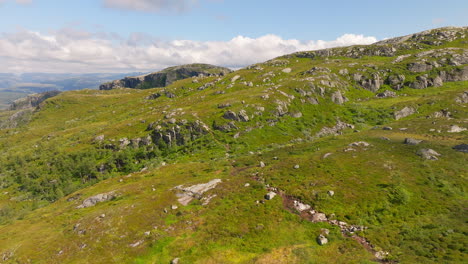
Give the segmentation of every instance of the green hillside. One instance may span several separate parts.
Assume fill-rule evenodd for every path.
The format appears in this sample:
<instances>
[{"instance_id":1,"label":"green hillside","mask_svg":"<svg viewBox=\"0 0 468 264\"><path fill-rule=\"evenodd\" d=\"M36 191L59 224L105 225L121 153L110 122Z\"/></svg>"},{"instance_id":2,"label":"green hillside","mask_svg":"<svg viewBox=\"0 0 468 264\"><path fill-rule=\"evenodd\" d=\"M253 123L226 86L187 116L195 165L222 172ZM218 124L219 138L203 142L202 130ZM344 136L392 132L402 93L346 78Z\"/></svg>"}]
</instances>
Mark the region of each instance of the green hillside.
<instances>
[{"instance_id":1,"label":"green hillside","mask_svg":"<svg viewBox=\"0 0 468 264\"><path fill-rule=\"evenodd\" d=\"M355 46L291 54L238 70L223 76L200 76L179 80L164 88L68 91L48 99L29 112L32 117L16 123L20 109L0 113L0 132L0 262L9 263L407 263L464 263L467 259L467 180L468 27L436 29L367 46Z\"/></svg>"}]
</instances>

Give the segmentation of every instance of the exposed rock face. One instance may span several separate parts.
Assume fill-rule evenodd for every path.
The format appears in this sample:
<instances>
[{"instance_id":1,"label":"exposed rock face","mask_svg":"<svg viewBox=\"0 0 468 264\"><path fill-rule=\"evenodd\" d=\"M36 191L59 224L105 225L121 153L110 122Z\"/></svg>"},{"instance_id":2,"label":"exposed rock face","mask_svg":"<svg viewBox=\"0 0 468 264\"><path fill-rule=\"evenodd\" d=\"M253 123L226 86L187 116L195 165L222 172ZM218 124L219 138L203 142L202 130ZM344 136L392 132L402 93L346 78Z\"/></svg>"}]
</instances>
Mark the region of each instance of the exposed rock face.
<instances>
[{"instance_id":1,"label":"exposed rock face","mask_svg":"<svg viewBox=\"0 0 468 264\"><path fill-rule=\"evenodd\" d=\"M207 133L209 129L205 124L198 120L194 122L163 122L162 124L153 126L152 140L155 144L159 144L162 141L169 146L184 145L188 142L194 140Z\"/></svg>"},{"instance_id":2,"label":"exposed rock face","mask_svg":"<svg viewBox=\"0 0 468 264\"><path fill-rule=\"evenodd\" d=\"M335 92L331 95L331 100L335 103L340 105L346 102L347 100L348 102L348 99L342 95L340 91L339 90Z\"/></svg>"},{"instance_id":3,"label":"exposed rock face","mask_svg":"<svg viewBox=\"0 0 468 264\"><path fill-rule=\"evenodd\" d=\"M405 79L405 76L400 74L401 75L397 75L393 74L394 75L390 75L387 79L387 83L393 88L391 89L399 90L403 88Z\"/></svg>"},{"instance_id":4,"label":"exposed rock face","mask_svg":"<svg viewBox=\"0 0 468 264\"><path fill-rule=\"evenodd\" d=\"M427 63L414 62L416 63L412 63L408 64L408 70L415 73L424 72L432 70L433 66L431 64Z\"/></svg>"},{"instance_id":5,"label":"exposed rock face","mask_svg":"<svg viewBox=\"0 0 468 264\"><path fill-rule=\"evenodd\" d=\"M414 108L410 107L404 107L404 108L398 111L394 112L394 116L396 120L398 120L402 118L406 117L415 113L417 111Z\"/></svg>"},{"instance_id":6,"label":"exposed rock face","mask_svg":"<svg viewBox=\"0 0 468 264\"><path fill-rule=\"evenodd\" d=\"M424 76L418 76L415 81L410 84L410 87L416 89L424 89L428 87L428 79Z\"/></svg>"},{"instance_id":7,"label":"exposed rock face","mask_svg":"<svg viewBox=\"0 0 468 264\"><path fill-rule=\"evenodd\" d=\"M361 74L357 73L356 72L353 76L353 80L355 81L361 86L365 89L369 90L370 91L375 92L384 84L384 80L382 79L378 73L374 73L370 78L367 78Z\"/></svg>"},{"instance_id":8,"label":"exposed rock face","mask_svg":"<svg viewBox=\"0 0 468 264\"><path fill-rule=\"evenodd\" d=\"M208 191L215 188L218 184L222 182L222 180L220 179L214 179L206 183L205 183L194 185L188 187L184 187L181 185L175 187L176 190L181 191L181 192L177 194L179 203L180 203L185 206L189 204L193 199L201 199L203 194Z\"/></svg>"},{"instance_id":9,"label":"exposed rock face","mask_svg":"<svg viewBox=\"0 0 468 264\"><path fill-rule=\"evenodd\" d=\"M349 128L353 129L355 127L352 125L344 122L338 121L336 125L333 127L325 127L320 130L316 135L318 137L320 137L330 135L338 135L342 129L343 130Z\"/></svg>"},{"instance_id":10,"label":"exposed rock face","mask_svg":"<svg viewBox=\"0 0 468 264\"><path fill-rule=\"evenodd\" d=\"M36 94L28 95L27 97L18 99L16 100L10 105L9 110L18 110L32 108L38 107L40 103L41 103L47 99L55 96L61 93L60 91L47 91L49 92L45 92Z\"/></svg>"},{"instance_id":11,"label":"exposed rock face","mask_svg":"<svg viewBox=\"0 0 468 264\"><path fill-rule=\"evenodd\" d=\"M117 196L113 193L115 192L107 192L109 193L104 193L93 196L86 199L82 202L82 204L76 207L77 209L91 207L91 206L95 206L97 203L107 201L112 199L116 197Z\"/></svg>"},{"instance_id":12,"label":"exposed rock face","mask_svg":"<svg viewBox=\"0 0 468 264\"><path fill-rule=\"evenodd\" d=\"M440 156L442 155L438 153L432 149L421 149L416 153L420 156L427 160L438 160L438 156Z\"/></svg>"},{"instance_id":13,"label":"exposed rock face","mask_svg":"<svg viewBox=\"0 0 468 264\"><path fill-rule=\"evenodd\" d=\"M240 110L238 114L232 111L226 111L223 116L226 119L236 121L248 122L250 119L245 110Z\"/></svg>"},{"instance_id":14,"label":"exposed rock face","mask_svg":"<svg viewBox=\"0 0 468 264\"><path fill-rule=\"evenodd\" d=\"M103 84L98 88L101 90L109 90L117 88L130 88L145 89L157 87L165 87L178 80L184 79L200 75L209 76L223 76L231 72L231 70L226 68L205 64L190 64L167 68L161 71L134 77L127 77L123 79L110 82Z\"/></svg>"}]
</instances>

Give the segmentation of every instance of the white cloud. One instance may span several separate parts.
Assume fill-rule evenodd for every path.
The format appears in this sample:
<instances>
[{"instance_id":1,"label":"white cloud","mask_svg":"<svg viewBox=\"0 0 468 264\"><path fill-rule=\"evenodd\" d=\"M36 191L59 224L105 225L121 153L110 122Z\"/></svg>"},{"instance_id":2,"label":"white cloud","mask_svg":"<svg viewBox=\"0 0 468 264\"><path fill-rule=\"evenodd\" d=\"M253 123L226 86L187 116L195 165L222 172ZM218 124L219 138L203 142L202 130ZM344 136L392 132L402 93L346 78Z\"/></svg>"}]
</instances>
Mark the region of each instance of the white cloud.
<instances>
[{"instance_id":1,"label":"white cloud","mask_svg":"<svg viewBox=\"0 0 468 264\"><path fill-rule=\"evenodd\" d=\"M117 9L130 10L148 12L172 11L180 12L188 10L198 3L198 0L103 0L105 7Z\"/></svg>"},{"instance_id":2,"label":"white cloud","mask_svg":"<svg viewBox=\"0 0 468 264\"><path fill-rule=\"evenodd\" d=\"M369 44L375 42L377 38L351 34L346 34L332 41L325 41L321 40L304 42L294 39L285 39L272 34L254 38L238 36L228 41L199 41L185 40L163 41L148 35L135 33L127 38L123 38L115 34L103 33L93 33L67 28L47 34L25 30L0 35L0 72L110 72L153 71L176 65L199 62L237 68L264 61L286 54L298 51L322 49L331 47L361 44Z\"/></svg>"}]
</instances>

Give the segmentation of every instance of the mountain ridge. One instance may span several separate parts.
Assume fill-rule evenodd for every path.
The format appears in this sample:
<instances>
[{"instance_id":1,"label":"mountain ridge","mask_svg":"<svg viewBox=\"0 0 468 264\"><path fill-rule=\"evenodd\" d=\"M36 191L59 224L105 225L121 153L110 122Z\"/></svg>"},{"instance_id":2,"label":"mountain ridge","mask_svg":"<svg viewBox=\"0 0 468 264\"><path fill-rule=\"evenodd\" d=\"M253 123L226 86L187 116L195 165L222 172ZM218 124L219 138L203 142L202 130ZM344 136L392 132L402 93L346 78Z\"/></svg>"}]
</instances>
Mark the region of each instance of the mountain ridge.
<instances>
[{"instance_id":1,"label":"mountain ridge","mask_svg":"<svg viewBox=\"0 0 468 264\"><path fill-rule=\"evenodd\" d=\"M157 72L154 72L132 77L126 77L123 79L117 80L100 85L99 90L108 90L120 87L121 88L130 88L145 89L157 87L164 87L169 85L175 81L200 75L217 76L223 76L226 74L231 72L231 70L227 68L211 65L209 64L196 63L192 64L189 64L177 66L169 67Z\"/></svg>"}]
</instances>

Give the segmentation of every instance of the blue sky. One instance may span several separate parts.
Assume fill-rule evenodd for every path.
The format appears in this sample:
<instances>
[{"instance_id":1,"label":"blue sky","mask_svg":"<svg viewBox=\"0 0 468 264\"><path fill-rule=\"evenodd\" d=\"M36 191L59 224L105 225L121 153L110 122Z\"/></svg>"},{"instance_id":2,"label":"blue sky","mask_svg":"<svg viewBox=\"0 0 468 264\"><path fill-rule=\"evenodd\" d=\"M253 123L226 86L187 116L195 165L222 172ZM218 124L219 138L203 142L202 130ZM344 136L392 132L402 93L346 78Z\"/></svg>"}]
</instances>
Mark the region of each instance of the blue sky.
<instances>
[{"instance_id":1,"label":"blue sky","mask_svg":"<svg viewBox=\"0 0 468 264\"><path fill-rule=\"evenodd\" d=\"M356 0L339 1L293 0L286 1L276 0L86 0L73 1L57 0L0 0L0 59L8 61L7 65L0 66L0 72L33 71L127 71L156 69L181 63L188 63L202 60L231 67L239 67L298 50L321 48L351 44L368 44L376 40L413 33L432 28L446 26L468 26L468 1L456 0L437 1L433 0L386 1ZM223 50L228 56L218 61L207 56L222 56L215 49ZM136 57L139 61L132 61L131 57ZM144 63L140 59L149 57ZM245 49L254 49L245 53ZM196 47L192 52L189 47Z\"/></svg>"}]
</instances>

